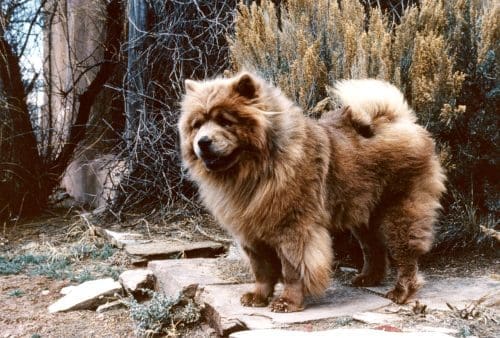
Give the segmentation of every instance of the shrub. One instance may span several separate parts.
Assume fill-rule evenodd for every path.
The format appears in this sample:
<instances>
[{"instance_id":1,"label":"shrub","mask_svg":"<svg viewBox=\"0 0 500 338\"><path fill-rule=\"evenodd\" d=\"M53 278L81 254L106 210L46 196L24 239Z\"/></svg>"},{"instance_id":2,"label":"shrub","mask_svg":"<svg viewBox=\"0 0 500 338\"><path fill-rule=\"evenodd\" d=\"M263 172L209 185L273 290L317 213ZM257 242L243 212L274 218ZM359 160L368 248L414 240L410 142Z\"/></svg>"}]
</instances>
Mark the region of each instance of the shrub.
<instances>
[{"instance_id":1,"label":"shrub","mask_svg":"<svg viewBox=\"0 0 500 338\"><path fill-rule=\"evenodd\" d=\"M174 298L155 292L149 290L145 290L151 296L150 300L144 303L140 303L132 298L127 303L130 308L130 316L134 322L137 334L142 337L146 336L148 337L157 335L171 331L175 332L177 328L197 323L201 318L201 310L197 304L192 299L181 296Z\"/></svg>"},{"instance_id":2,"label":"shrub","mask_svg":"<svg viewBox=\"0 0 500 338\"><path fill-rule=\"evenodd\" d=\"M494 2L477 0L439 1L422 0L418 6L407 7L397 18L384 12L380 6L366 8L367 2L322 0L314 1L290 0L282 3L278 10L271 1L263 0L260 5L240 3L235 23L235 34L229 37L232 64L235 71L246 69L255 70L278 86L304 108L305 114L311 114L318 103L328 96L328 86L338 79L374 77L388 81L400 87L418 115L419 121L435 135L443 162L448 172L448 193L444 202L444 212L438 237L439 248L463 247L473 243L484 243L479 224L492 228L497 225L500 210L498 182L499 140L499 115L495 112L499 105L500 87L497 77L498 73L500 23L498 19L500 6Z\"/></svg>"}]
</instances>

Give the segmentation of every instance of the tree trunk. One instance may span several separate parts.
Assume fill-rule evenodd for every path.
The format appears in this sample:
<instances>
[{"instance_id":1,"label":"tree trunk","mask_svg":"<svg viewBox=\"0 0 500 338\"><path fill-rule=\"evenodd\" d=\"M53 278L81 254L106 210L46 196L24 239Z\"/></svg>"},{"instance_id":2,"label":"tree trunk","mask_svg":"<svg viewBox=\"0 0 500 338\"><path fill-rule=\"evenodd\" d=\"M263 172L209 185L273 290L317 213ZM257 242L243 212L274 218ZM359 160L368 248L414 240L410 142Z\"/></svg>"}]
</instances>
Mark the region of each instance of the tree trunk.
<instances>
[{"instance_id":1,"label":"tree trunk","mask_svg":"<svg viewBox=\"0 0 500 338\"><path fill-rule=\"evenodd\" d=\"M129 0L128 11L129 22L128 27L128 56L126 84L125 83L126 93L125 104L126 116L125 139L130 150L136 135L140 111L145 109L144 96L144 80L143 76L146 61L141 59L140 51L141 52L144 38L141 37L145 34L147 27L147 12L148 8L145 0Z\"/></svg>"}]
</instances>

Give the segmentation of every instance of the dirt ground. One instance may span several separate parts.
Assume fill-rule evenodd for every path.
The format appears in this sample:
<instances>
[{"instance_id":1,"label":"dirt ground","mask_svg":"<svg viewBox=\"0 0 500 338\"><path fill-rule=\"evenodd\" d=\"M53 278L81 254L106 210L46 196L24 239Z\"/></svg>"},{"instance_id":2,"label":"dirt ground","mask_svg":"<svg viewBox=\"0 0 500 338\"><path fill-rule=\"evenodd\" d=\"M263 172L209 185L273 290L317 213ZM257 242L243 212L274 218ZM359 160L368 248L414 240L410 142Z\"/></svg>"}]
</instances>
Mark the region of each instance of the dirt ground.
<instances>
[{"instance_id":1,"label":"dirt ground","mask_svg":"<svg viewBox=\"0 0 500 338\"><path fill-rule=\"evenodd\" d=\"M36 264L27 265L16 274L0 272L0 337L135 337L134 324L126 307L99 313L89 310L50 314L46 308L61 297L59 291L63 287L94 278L108 276L115 277L122 271L132 267L130 260L121 250L109 249L103 239L96 236L92 229L94 223L87 215L79 213L64 214L58 213L27 221L0 230L0 258L25 257L32 255L44 257L47 267L63 258L70 262L61 270L37 270ZM180 241L211 240L228 241L229 237L210 220L202 216L191 216L173 215L154 222L135 217L129 222L108 222L104 227L120 231L140 232L152 238L173 238ZM494 255L464 253L460 256L450 257L428 257L422 264L423 274L443 276L499 276L500 259ZM459 336L495 337L499 332L497 319L486 316L469 319L464 319L449 312L437 312L416 316L409 307L400 311L408 311L405 327L416 327L428 325L460 328ZM335 320L301 324L291 328L308 331L339 327L361 327L365 326L346 317ZM169 330L170 334L191 337L204 337L215 336L214 331L203 323L187 330ZM350 276L337 275L341 280Z\"/></svg>"}]
</instances>

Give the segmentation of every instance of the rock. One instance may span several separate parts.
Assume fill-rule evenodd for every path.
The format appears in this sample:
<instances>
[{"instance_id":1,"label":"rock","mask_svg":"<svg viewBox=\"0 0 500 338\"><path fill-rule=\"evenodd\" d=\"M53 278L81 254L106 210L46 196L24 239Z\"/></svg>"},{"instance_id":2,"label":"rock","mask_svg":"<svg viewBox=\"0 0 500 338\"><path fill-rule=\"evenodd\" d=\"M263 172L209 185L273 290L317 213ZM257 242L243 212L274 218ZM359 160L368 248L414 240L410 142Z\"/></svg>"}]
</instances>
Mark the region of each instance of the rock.
<instances>
[{"instance_id":1,"label":"rock","mask_svg":"<svg viewBox=\"0 0 500 338\"><path fill-rule=\"evenodd\" d=\"M220 243L208 241L189 243L183 243L168 241L153 241L155 242L136 244L127 244L124 249L128 254L145 261L183 257L184 258L209 257L217 257L225 252L225 247Z\"/></svg>"},{"instance_id":2,"label":"rock","mask_svg":"<svg viewBox=\"0 0 500 338\"><path fill-rule=\"evenodd\" d=\"M120 293L122 290L120 283L115 281L111 278L89 281L83 283L71 289L71 291L51 305L49 307L49 313L74 310L87 309L94 309L99 305L106 301L105 296L112 296L116 293Z\"/></svg>"},{"instance_id":3,"label":"rock","mask_svg":"<svg viewBox=\"0 0 500 338\"><path fill-rule=\"evenodd\" d=\"M265 329L263 330L242 331L233 333L228 336L231 338L311 338L328 338L332 337L339 338L357 338L361 337L380 338L449 338L454 337L444 333L432 332L388 332L380 330L366 329L337 329L322 331L307 332L273 329Z\"/></svg>"},{"instance_id":4,"label":"rock","mask_svg":"<svg viewBox=\"0 0 500 338\"><path fill-rule=\"evenodd\" d=\"M494 299L495 293L498 300L500 288L500 282L491 278L485 277L470 278L466 277L434 278L428 277L425 284L410 301L411 302L418 300L420 304L428 305L426 308L440 310L449 310L446 302L458 307L463 307L484 297L488 300ZM385 294L392 286L387 283L383 286L373 287L367 287L367 289L381 295Z\"/></svg>"},{"instance_id":5,"label":"rock","mask_svg":"<svg viewBox=\"0 0 500 338\"><path fill-rule=\"evenodd\" d=\"M97 313L101 313L112 310L117 309L123 307L125 307L125 305L122 300L114 300L116 301L108 302L106 303L98 306L96 310Z\"/></svg>"},{"instance_id":6,"label":"rock","mask_svg":"<svg viewBox=\"0 0 500 338\"><path fill-rule=\"evenodd\" d=\"M220 335L226 335L228 331L234 329L229 325L235 322L240 322L250 329L260 329L278 327L288 324L299 323L323 319L348 316L361 311L375 310L390 304L389 300L367 292L361 289L345 286L334 282L323 297L316 299L306 299L306 309L300 312L286 313L279 313L271 312L269 308L255 308L243 307L239 300L243 293L252 289L253 284L223 285L204 285L199 298L216 313L214 324ZM282 286L277 285L277 293Z\"/></svg>"},{"instance_id":7,"label":"rock","mask_svg":"<svg viewBox=\"0 0 500 338\"><path fill-rule=\"evenodd\" d=\"M70 293L71 291L77 287L78 286L72 285L68 285L70 286L64 287L60 290L60 294L66 295Z\"/></svg>"},{"instance_id":8,"label":"rock","mask_svg":"<svg viewBox=\"0 0 500 338\"><path fill-rule=\"evenodd\" d=\"M402 318L395 314L388 314L372 312L364 312L360 313L356 313L352 316L354 320L355 320L368 324L381 324L392 323L397 322L402 320Z\"/></svg>"},{"instance_id":9,"label":"rock","mask_svg":"<svg viewBox=\"0 0 500 338\"><path fill-rule=\"evenodd\" d=\"M125 245L140 244L150 242L152 241L144 239L142 234L134 233L128 233L130 232L122 233L113 231L99 227L94 227L96 233L102 237L107 239L110 243L118 248L122 249Z\"/></svg>"},{"instance_id":10,"label":"rock","mask_svg":"<svg viewBox=\"0 0 500 338\"><path fill-rule=\"evenodd\" d=\"M436 332L448 334L455 336L459 334L459 330L455 329L441 327L421 326L416 327L414 330L430 332Z\"/></svg>"},{"instance_id":11,"label":"rock","mask_svg":"<svg viewBox=\"0 0 500 338\"><path fill-rule=\"evenodd\" d=\"M192 290L196 291L198 285L223 284L227 282L216 273L218 259L212 259L196 258L187 260L171 260L153 261L149 262L148 267L153 273L157 280L157 284L156 289L166 294L174 297L181 292L185 294L188 290Z\"/></svg>"},{"instance_id":12,"label":"rock","mask_svg":"<svg viewBox=\"0 0 500 338\"><path fill-rule=\"evenodd\" d=\"M42 290L41 293L41 295L45 296L50 294L50 290Z\"/></svg>"},{"instance_id":13,"label":"rock","mask_svg":"<svg viewBox=\"0 0 500 338\"><path fill-rule=\"evenodd\" d=\"M121 273L119 277L119 281L124 289L124 290L133 295L144 294L140 289L148 289L153 290L155 287L155 283L156 279L152 271L147 269L137 269L133 270L128 270Z\"/></svg>"},{"instance_id":14,"label":"rock","mask_svg":"<svg viewBox=\"0 0 500 338\"><path fill-rule=\"evenodd\" d=\"M318 299L307 299L305 311L293 313L272 313L269 308L253 308L243 307L239 301L241 294L252 289L252 284L236 284L229 282L220 272L219 267L230 262L224 259L190 259L188 260L170 260L150 262L148 266L153 272L157 278L157 289L169 295L174 296L181 292L198 292L197 299L205 304L207 320L215 328L219 335L224 335L247 328L258 329L278 327L287 324L303 322L327 318L342 317L360 312L376 310L391 303L388 299L376 295L360 288L354 288L334 283L327 291L325 296Z\"/></svg>"}]
</instances>

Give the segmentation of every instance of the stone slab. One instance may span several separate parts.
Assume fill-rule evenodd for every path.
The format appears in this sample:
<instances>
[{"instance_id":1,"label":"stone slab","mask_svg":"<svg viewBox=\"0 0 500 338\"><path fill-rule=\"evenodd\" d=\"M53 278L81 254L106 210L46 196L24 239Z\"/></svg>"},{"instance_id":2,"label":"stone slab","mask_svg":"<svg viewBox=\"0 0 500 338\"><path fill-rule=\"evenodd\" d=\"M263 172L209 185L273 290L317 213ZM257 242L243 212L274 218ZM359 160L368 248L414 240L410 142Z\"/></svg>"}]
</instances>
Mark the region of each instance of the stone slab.
<instances>
[{"instance_id":1,"label":"stone slab","mask_svg":"<svg viewBox=\"0 0 500 338\"><path fill-rule=\"evenodd\" d=\"M137 269L133 270L128 270L121 273L119 277L119 281L125 290L131 294L142 293L141 289L154 289L155 285L155 277L152 271L148 269Z\"/></svg>"},{"instance_id":2,"label":"stone slab","mask_svg":"<svg viewBox=\"0 0 500 338\"><path fill-rule=\"evenodd\" d=\"M355 288L335 283L326 292L325 296L317 299L307 299L305 311L293 313L272 313L269 308L255 308L243 307L239 300L242 294L252 289L253 284L234 284L221 277L218 268L227 261L223 259L190 259L188 260L175 260L153 261L149 263L148 268L152 270L156 277L158 290L172 296L182 292L197 293L198 299L206 304L206 313L211 324L222 336L246 328L258 329L279 327L287 324L304 322L314 320L352 315L359 312L374 311L392 303L389 300L361 288ZM281 286L279 284L277 288L277 294Z\"/></svg>"},{"instance_id":3,"label":"stone slab","mask_svg":"<svg viewBox=\"0 0 500 338\"><path fill-rule=\"evenodd\" d=\"M391 314L372 312L360 312L352 315L354 320L368 324L383 324L394 323L403 320L403 318L395 314Z\"/></svg>"},{"instance_id":4,"label":"stone slab","mask_svg":"<svg viewBox=\"0 0 500 338\"><path fill-rule=\"evenodd\" d=\"M99 305L106 301L105 297L115 295L113 294L121 292L122 288L120 283L115 281L111 278L95 280L85 282L71 289L71 291L54 303L49 306L49 313L85 309L94 309Z\"/></svg>"},{"instance_id":5,"label":"stone slab","mask_svg":"<svg viewBox=\"0 0 500 338\"><path fill-rule=\"evenodd\" d=\"M153 242L137 244L127 244L124 248L127 253L135 257L150 260L156 260L172 258L186 258L209 257L216 257L224 253L226 249L222 244L215 242L207 241L188 243L184 243L169 241L153 241Z\"/></svg>"},{"instance_id":6,"label":"stone slab","mask_svg":"<svg viewBox=\"0 0 500 338\"><path fill-rule=\"evenodd\" d=\"M232 330L231 323L240 322L250 329L259 329L279 327L283 325L337 317L349 316L362 311L377 310L392 303L387 299L358 288L354 288L334 283L320 299L307 298L305 311L289 313L274 313L268 307L258 308L243 307L239 300L243 293L252 290L252 284L221 285L204 285L200 298L218 314L219 323L213 323L218 325L220 335ZM276 292L279 293L281 285L279 285Z\"/></svg>"},{"instance_id":7,"label":"stone slab","mask_svg":"<svg viewBox=\"0 0 500 338\"><path fill-rule=\"evenodd\" d=\"M500 281L485 277L470 278L466 277L455 277L445 278L427 277L425 285L418 291L412 300L419 300L420 304L425 304L429 309L444 310L449 310L447 302L455 306L464 306L480 299L486 295L488 299L488 303L497 304L500 297ZM367 289L380 295L384 295L393 286L385 283L383 286L371 287L367 287Z\"/></svg>"},{"instance_id":8,"label":"stone slab","mask_svg":"<svg viewBox=\"0 0 500 338\"><path fill-rule=\"evenodd\" d=\"M187 260L166 260L152 261L148 263L148 268L152 271L156 278L157 282L156 289L170 296L176 296L179 292L193 288L197 288L198 285L223 284L229 283L217 274L218 259L195 258Z\"/></svg>"},{"instance_id":9,"label":"stone slab","mask_svg":"<svg viewBox=\"0 0 500 338\"><path fill-rule=\"evenodd\" d=\"M142 234L126 232L122 233L123 232L117 232L106 229L99 227L95 227L95 232L100 236L107 239L112 245L118 248L123 248L127 245L136 244L141 244L151 242L151 240L144 239Z\"/></svg>"},{"instance_id":10,"label":"stone slab","mask_svg":"<svg viewBox=\"0 0 500 338\"><path fill-rule=\"evenodd\" d=\"M365 329L334 329L330 330L309 332L272 329L265 329L263 330L241 331L233 333L228 336L231 338L311 338L328 338L332 337L339 338L357 338L361 337L380 338L449 338L454 337L444 333L434 332L389 332L381 330Z\"/></svg>"},{"instance_id":11,"label":"stone slab","mask_svg":"<svg viewBox=\"0 0 500 338\"><path fill-rule=\"evenodd\" d=\"M124 307L126 307L125 303L121 300L116 300L114 301L99 305L96 309L97 314L98 313L102 313L113 310L118 309Z\"/></svg>"}]
</instances>

